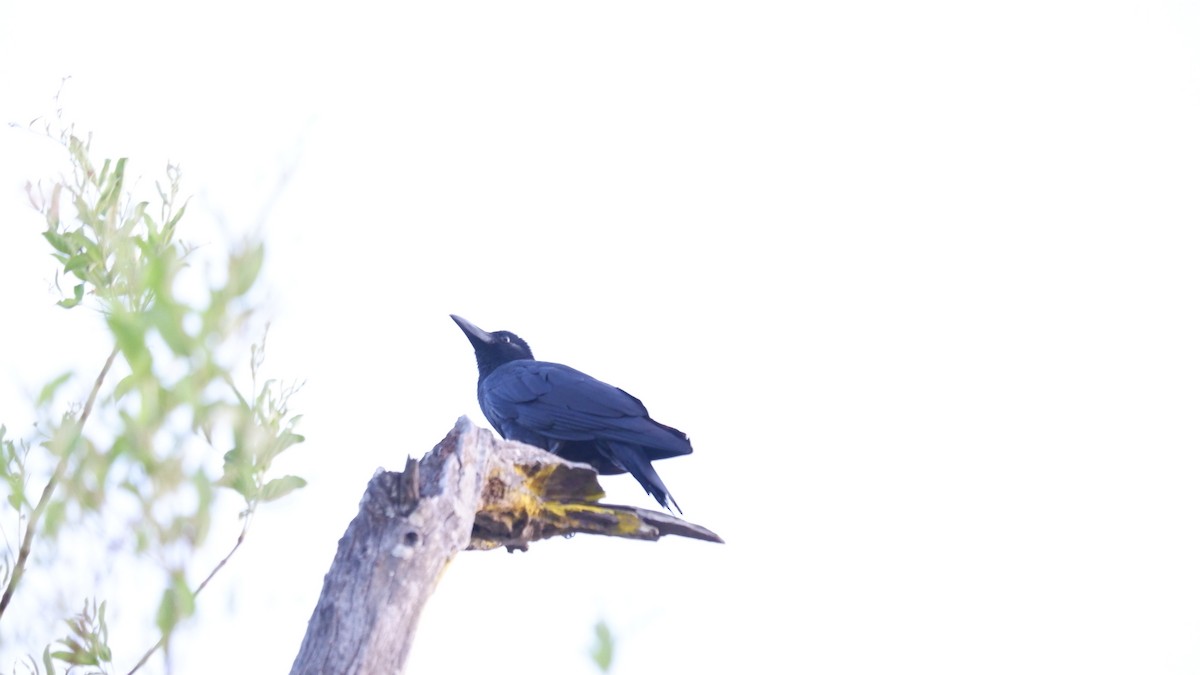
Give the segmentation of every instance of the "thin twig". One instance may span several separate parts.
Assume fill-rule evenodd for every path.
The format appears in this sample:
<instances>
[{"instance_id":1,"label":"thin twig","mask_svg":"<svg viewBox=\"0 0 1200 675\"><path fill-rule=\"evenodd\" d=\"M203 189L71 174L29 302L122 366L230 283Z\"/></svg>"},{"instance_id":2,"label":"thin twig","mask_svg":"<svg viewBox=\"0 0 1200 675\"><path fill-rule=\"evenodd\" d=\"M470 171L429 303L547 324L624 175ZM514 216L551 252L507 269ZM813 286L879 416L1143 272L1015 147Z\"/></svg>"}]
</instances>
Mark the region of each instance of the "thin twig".
<instances>
[{"instance_id":1,"label":"thin twig","mask_svg":"<svg viewBox=\"0 0 1200 675\"><path fill-rule=\"evenodd\" d=\"M228 553L221 559L192 593L193 597L198 596L200 592L204 590L217 573L225 566L244 542L257 505L257 500L248 503L244 514L243 526L235 543ZM149 649L143 655L126 675L134 675L159 650L164 648L170 635L164 633L157 642ZM262 349L265 345L266 337L266 328L264 334L261 346L252 346L251 364L252 392L257 392L257 369L261 365ZM226 374L226 379L235 394L243 404L249 408L251 404L238 391L231 378ZM257 399L254 398L254 412L260 423L266 423L258 409Z\"/></svg>"},{"instance_id":2,"label":"thin twig","mask_svg":"<svg viewBox=\"0 0 1200 675\"><path fill-rule=\"evenodd\" d=\"M22 542L21 547L8 584L0 600L0 618L2 618L11 600L16 587L22 576L31 552L34 535L40 520L49 504L51 498L67 469L70 453L64 452L30 516ZM83 427L90 415L99 391L119 352L119 348L114 346L95 382L79 418L76 423L75 435L71 442L72 447L82 435Z\"/></svg>"},{"instance_id":3,"label":"thin twig","mask_svg":"<svg viewBox=\"0 0 1200 675\"><path fill-rule=\"evenodd\" d=\"M250 510L246 514L241 531L234 545L230 550L209 573L193 592L193 597L198 596L215 576L227 563L237 551L244 541L254 512ZM169 635L164 634L141 658L127 674L132 675L138 671L159 649L163 648Z\"/></svg>"}]
</instances>

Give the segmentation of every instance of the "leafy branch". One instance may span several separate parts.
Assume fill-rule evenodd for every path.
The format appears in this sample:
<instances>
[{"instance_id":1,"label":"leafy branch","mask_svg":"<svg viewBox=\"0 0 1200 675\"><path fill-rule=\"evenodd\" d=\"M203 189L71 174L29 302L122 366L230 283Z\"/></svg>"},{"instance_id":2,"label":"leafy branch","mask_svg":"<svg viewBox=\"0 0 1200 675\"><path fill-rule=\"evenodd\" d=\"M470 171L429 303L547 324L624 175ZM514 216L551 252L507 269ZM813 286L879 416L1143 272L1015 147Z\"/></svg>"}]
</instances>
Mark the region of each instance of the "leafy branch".
<instances>
[{"instance_id":1,"label":"leafy branch","mask_svg":"<svg viewBox=\"0 0 1200 675\"><path fill-rule=\"evenodd\" d=\"M26 441L5 439L6 428L0 425L0 486L24 526L19 550L0 561L0 621L10 613L11 602L30 568L39 540L56 538L64 528L91 518L125 517L131 552L160 566L165 582L156 617L160 638L129 672L137 672L158 650L167 651L174 629L195 612L195 598L241 547L257 505L283 497L306 483L297 476L270 477L271 462L281 453L305 439L294 430L301 416L289 414L288 401L298 388L270 380L259 386L266 339L250 348L251 395L244 396L234 382L235 344L254 314L253 292L265 255L261 242L248 241L228 254L222 266L195 260L196 249L175 236L188 203L180 197L181 171L169 164L165 183L157 183L158 208L134 199L126 187L127 159L92 161L90 136L82 139L67 128L59 137L71 163L70 173L47 189L26 185L30 201L45 217L44 237L60 267L55 278L69 288L58 304L66 309L89 305L99 311L114 344L78 415L68 412L44 427L43 440L33 450ZM43 652L43 667L53 675L56 661L74 667L108 667L113 657L107 645L106 602L84 601L82 611L66 621L70 634ZM216 493L225 487L244 499L241 532L231 550L193 590L189 582L191 561L208 534ZM46 384L36 402L40 414L48 413L60 388L74 376L70 371ZM220 477L210 475L212 452L225 453ZM44 487L35 505L26 487L44 479ZM113 371L124 371L114 386L106 386ZM36 449L40 461L27 461Z\"/></svg>"}]
</instances>

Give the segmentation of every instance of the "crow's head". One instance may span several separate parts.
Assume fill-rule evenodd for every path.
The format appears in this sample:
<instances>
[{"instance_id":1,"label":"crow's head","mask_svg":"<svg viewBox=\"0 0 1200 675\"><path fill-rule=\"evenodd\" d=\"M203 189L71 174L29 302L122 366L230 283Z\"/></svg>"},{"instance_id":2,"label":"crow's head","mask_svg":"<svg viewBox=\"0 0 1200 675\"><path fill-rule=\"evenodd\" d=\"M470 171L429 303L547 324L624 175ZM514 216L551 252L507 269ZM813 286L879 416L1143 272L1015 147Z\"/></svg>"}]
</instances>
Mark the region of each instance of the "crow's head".
<instances>
[{"instance_id":1,"label":"crow's head","mask_svg":"<svg viewBox=\"0 0 1200 675\"><path fill-rule=\"evenodd\" d=\"M481 377L484 377L496 368L508 362L518 360L530 360L534 358L528 344L518 336L508 331L487 332L459 316L450 315L467 337L474 348Z\"/></svg>"}]
</instances>

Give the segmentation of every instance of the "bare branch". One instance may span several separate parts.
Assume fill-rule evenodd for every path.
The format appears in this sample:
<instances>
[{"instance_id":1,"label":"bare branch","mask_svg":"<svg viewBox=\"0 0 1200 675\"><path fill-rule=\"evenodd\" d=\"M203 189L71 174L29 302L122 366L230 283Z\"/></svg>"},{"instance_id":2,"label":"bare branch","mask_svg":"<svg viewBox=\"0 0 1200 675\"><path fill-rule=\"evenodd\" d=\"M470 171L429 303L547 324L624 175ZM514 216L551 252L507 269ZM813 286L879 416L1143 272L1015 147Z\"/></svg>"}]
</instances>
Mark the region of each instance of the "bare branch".
<instances>
[{"instance_id":1,"label":"bare branch","mask_svg":"<svg viewBox=\"0 0 1200 675\"><path fill-rule=\"evenodd\" d=\"M22 577L32 550L33 539L40 521L69 464L70 453L65 451L44 489L29 518L18 556L11 573L8 584L0 600L0 619L8 607L16 587ZM76 422L72 446L82 435L83 428L91 413L99 391L119 352L118 348L114 347L96 379L80 416Z\"/></svg>"}]
</instances>

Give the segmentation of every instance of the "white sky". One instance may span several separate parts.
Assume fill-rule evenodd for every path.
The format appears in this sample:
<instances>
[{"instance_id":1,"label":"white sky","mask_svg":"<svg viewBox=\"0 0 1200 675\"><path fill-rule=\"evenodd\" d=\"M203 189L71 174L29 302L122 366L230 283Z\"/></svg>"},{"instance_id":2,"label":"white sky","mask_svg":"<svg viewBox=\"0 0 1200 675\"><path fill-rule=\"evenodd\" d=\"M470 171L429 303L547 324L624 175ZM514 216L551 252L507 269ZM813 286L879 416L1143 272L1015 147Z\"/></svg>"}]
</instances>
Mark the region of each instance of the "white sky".
<instances>
[{"instance_id":1,"label":"white sky","mask_svg":"<svg viewBox=\"0 0 1200 675\"><path fill-rule=\"evenodd\" d=\"M202 599L200 620L176 644L175 673L282 672L290 667L334 551L372 472L431 448L463 413L480 423L471 348L447 313L523 335L540 358L566 362L639 395L656 418L690 433L696 453L657 466L688 517L724 535L725 547L674 539L652 544L580 537L536 545L528 554L464 553L450 568L426 612L408 672L593 673L585 654L595 619L605 617L618 634L617 672L1185 673L1200 666L1200 13L1187 2L679 2L537 3L31 2L0 2L0 121L23 124L45 112L64 74L66 112L110 156L128 156L148 185L168 157L184 166L195 240L217 242L260 226L267 239L273 318L268 365L273 374L308 380L298 404L308 441L279 467L308 477L310 487L259 515L249 543ZM54 153L28 132L6 128L0 136L0 301L3 423L22 431L25 395L62 369L65 351L92 373L108 350L102 342L73 347L93 317L57 310L38 216L23 207L22 181L54 172ZM653 506L629 476L604 479L614 501ZM122 673L148 641L136 634L120 638ZM233 536L217 532L213 555Z\"/></svg>"}]
</instances>

